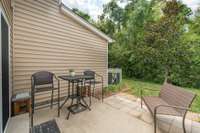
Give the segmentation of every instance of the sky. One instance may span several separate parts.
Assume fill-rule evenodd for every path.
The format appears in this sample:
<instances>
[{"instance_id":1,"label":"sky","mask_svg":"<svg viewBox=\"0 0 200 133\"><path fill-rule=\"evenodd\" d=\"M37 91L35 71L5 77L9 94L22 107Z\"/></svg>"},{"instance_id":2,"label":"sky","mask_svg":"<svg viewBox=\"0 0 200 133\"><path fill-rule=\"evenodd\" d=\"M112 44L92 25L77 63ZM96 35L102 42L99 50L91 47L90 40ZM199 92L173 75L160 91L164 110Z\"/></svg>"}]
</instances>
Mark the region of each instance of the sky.
<instances>
[{"instance_id":1,"label":"sky","mask_svg":"<svg viewBox=\"0 0 200 133\"><path fill-rule=\"evenodd\" d=\"M109 2L111 0L62 0L64 4L66 4L68 7L73 8L77 8L82 11L87 13L95 20L97 20L99 14L100 15L101 15L103 11L103 4L105 4ZM186 4L194 11L197 9L198 5L200 5L200 0L182 0L184 4L185 3ZM120 4L120 6L124 7L124 4Z\"/></svg>"}]
</instances>

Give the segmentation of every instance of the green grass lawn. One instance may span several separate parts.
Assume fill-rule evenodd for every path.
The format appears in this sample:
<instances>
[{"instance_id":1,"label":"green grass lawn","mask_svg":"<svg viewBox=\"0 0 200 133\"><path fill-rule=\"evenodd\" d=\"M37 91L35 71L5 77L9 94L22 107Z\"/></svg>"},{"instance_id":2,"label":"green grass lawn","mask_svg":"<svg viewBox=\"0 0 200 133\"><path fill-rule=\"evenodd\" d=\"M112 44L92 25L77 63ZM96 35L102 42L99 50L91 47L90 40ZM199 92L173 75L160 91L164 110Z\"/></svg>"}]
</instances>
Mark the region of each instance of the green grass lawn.
<instances>
[{"instance_id":1,"label":"green grass lawn","mask_svg":"<svg viewBox=\"0 0 200 133\"><path fill-rule=\"evenodd\" d=\"M113 85L108 87L108 89L109 91L116 92L120 90L120 89L125 87L126 85L129 89L130 87L130 93L134 95L139 97L140 95L140 89L148 88L149 89L154 89L159 90L161 86L161 84L156 84L154 83L141 81L133 79L124 79L123 82L118 85ZM192 111L195 112L200 113L200 89L190 88L184 88L188 90L188 91L192 91L192 92L197 94L197 96L192 105ZM159 92L145 91L144 95L158 95Z\"/></svg>"}]
</instances>

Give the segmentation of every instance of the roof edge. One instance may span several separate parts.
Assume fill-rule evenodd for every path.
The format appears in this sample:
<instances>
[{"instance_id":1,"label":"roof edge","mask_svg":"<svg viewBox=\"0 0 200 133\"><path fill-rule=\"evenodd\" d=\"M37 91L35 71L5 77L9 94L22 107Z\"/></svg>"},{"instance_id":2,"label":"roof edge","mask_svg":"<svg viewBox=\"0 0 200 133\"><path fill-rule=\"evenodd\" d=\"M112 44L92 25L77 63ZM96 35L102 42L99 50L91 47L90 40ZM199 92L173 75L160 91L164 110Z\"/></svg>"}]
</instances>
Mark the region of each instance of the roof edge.
<instances>
[{"instance_id":1,"label":"roof edge","mask_svg":"<svg viewBox=\"0 0 200 133\"><path fill-rule=\"evenodd\" d=\"M101 37L106 40L110 43L114 42L113 41L113 39L112 39L104 33L98 29L88 22L76 14L70 9L61 2L60 4L60 8L63 13L69 16L78 22L82 25L86 27L86 28L90 30Z\"/></svg>"}]
</instances>

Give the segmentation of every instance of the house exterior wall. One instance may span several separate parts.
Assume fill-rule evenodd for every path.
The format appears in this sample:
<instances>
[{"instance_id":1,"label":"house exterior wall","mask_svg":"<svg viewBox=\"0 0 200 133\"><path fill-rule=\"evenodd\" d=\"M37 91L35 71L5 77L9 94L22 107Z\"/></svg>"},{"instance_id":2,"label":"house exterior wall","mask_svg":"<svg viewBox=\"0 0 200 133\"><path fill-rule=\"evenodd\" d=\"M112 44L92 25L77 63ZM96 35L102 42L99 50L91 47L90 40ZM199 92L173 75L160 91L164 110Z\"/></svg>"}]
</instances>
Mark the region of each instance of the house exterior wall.
<instances>
[{"instance_id":1,"label":"house exterior wall","mask_svg":"<svg viewBox=\"0 0 200 133\"><path fill-rule=\"evenodd\" d=\"M30 91L31 85L31 75L36 72L43 70L54 72L57 76L67 74L69 69L74 69L76 73L82 73L84 70L89 69L94 70L98 73L104 76L104 86L108 85L107 84L107 80L108 54L107 55L108 48L108 44L106 40L100 37L78 23L69 17L65 15L60 12L60 8L57 1L51 0L15 0L13 8L14 8L13 20L14 24L13 27L14 41L13 45L14 49L13 64L13 87L14 93L28 91ZM67 92L67 86L66 82L62 81L61 84L61 96L65 96ZM46 100L50 96L48 92L44 94L39 96L38 101Z\"/></svg>"}]
</instances>

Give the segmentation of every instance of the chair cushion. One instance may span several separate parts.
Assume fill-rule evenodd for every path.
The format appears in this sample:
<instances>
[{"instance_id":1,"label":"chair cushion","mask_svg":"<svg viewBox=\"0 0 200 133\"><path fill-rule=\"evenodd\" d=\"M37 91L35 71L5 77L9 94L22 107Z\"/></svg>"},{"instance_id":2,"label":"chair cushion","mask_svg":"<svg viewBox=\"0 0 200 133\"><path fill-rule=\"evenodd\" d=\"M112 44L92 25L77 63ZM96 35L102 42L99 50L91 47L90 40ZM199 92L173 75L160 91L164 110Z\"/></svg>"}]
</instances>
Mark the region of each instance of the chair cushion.
<instances>
[{"instance_id":1,"label":"chair cushion","mask_svg":"<svg viewBox=\"0 0 200 133\"><path fill-rule=\"evenodd\" d=\"M155 96L146 96L142 97L142 98L148 108L152 114L153 116L154 114L154 110L156 106L161 105L169 105L169 104L159 97ZM159 107L157 110L157 114L170 115L181 116L181 113L176 110L176 109L168 107Z\"/></svg>"}]
</instances>

